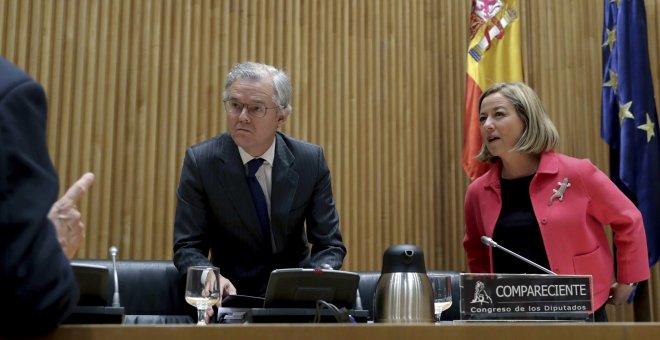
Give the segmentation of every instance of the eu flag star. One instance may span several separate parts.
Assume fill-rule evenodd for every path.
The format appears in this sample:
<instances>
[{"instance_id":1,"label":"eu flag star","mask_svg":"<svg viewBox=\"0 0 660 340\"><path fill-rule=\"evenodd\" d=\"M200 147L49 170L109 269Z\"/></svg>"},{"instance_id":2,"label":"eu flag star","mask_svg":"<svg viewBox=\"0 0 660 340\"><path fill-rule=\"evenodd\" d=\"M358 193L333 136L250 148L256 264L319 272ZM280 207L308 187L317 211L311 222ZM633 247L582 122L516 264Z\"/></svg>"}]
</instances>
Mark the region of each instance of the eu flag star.
<instances>
[{"instance_id":1,"label":"eu flag star","mask_svg":"<svg viewBox=\"0 0 660 340\"><path fill-rule=\"evenodd\" d=\"M632 101L629 102L624 104L623 105L619 104L619 112L620 124L622 127L624 119L628 118L630 119L634 119L634 115L630 112L630 108L632 104Z\"/></svg>"},{"instance_id":2,"label":"eu flag star","mask_svg":"<svg viewBox=\"0 0 660 340\"><path fill-rule=\"evenodd\" d=\"M654 125L655 125L650 118L649 114L647 112L646 117L646 124L641 125L636 128L646 131L647 137L647 144L651 140L654 135Z\"/></svg>"},{"instance_id":3,"label":"eu flag star","mask_svg":"<svg viewBox=\"0 0 660 340\"><path fill-rule=\"evenodd\" d=\"M606 29L607 33L607 39L603 44L602 46L606 46L607 45L609 46L609 50L612 51L614 44L616 40L616 27L612 28L614 29Z\"/></svg>"},{"instance_id":4,"label":"eu flag star","mask_svg":"<svg viewBox=\"0 0 660 340\"><path fill-rule=\"evenodd\" d=\"M610 79L602 85L608 87L612 87L613 90L615 94L617 93L618 85L618 73L615 72L611 70L607 71L609 72Z\"/></svg>"}]
</instances>

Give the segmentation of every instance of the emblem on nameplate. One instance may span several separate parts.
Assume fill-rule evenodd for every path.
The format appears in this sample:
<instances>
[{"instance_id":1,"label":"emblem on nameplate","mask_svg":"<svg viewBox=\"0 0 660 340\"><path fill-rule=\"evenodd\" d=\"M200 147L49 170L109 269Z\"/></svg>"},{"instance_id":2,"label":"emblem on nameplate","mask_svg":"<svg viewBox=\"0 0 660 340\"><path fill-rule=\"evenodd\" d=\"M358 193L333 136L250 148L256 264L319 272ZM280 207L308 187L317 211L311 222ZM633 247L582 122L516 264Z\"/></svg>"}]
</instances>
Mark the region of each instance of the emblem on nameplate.
<instances>
[{"instance_id":1,"label":"emblem on nameplate","mask_svg":"<svg viewBox=\"0 0 660 340\"><path fill-rule=\"evenodd\" d=\"M474 299L469 303L476 303L480 304L480 305L484 303L489 304L493 302L491 298L488 294L486 290L485 284L481 281L477 281L475 285Z\"/></svg>"}]
</instances>

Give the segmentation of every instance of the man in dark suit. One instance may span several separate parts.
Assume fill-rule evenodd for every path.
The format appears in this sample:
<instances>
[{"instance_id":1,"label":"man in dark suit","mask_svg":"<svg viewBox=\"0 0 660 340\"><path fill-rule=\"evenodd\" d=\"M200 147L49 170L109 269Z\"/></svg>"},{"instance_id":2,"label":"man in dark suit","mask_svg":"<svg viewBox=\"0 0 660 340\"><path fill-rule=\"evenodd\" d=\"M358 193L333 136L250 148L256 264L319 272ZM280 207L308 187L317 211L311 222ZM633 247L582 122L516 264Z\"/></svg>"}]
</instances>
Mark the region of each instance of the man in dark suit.
<instances>
[{"instance_id":1,"label":"man in dark suit","mask_svg":"<svg viewBox=\"0 0 660 340\"><path fill-rule=\"evenodd\" d=\"M86 174L68 190L62 198L55 203L58 187L58 179L48 153L45 136L46 118L46 100L44 90L22 70L0 57L0 291L3 297L0 312L0 336L28 336L45 334L67 317L77 303L78 290L68 258L72 257L84 240L84 227L75 203L91 184L95 177L90 173Z\"/></svg>"},{"instance_id":2,"label":"man in dark suit","mask_svg":"<svg viewBox=\"0 0 660 340\"><path fill-rule=\"evenodd\" d=\"M229 131L189 148L186 153L177 194L178 199L174 229L174 262L181 274L185 274L189 266L212 264L220 268L223 284L223 295L234 293L259 296L264 296L270 272L278 268L303 267L323 267L340 268L346 253L339 228L339 221L332 194L330 174L321 147L295 139L277 131L286 121L291 111L291 86L287 74L271 66L250 62L245 62L233 66L225 82L224 101Z\"/></svg>"}]
</instances>

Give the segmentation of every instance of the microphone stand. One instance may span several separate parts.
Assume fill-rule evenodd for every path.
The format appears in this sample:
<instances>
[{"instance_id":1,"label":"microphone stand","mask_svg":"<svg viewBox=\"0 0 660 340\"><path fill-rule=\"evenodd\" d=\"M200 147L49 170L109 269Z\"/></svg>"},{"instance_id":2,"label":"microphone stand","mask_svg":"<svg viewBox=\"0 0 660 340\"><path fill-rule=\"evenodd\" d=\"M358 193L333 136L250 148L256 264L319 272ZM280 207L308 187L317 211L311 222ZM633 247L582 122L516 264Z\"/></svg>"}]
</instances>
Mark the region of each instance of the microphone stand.
<instances>
[{"instance_id":1,"label":"microphone stand","mask_svg":"<svg viewBox=\"0 0 660 340\"><path fill-rule=\"evenodd\" d=\"M113 296L112 307L120 307L120 299L118 287L118 277L116 263L116 258L118 251L117 247L113 246L112 245L109 249L109 254L111 255L113 263L114 283L115 290Z\"/></svg>"},{"instance_id":2,"label":"microphone stand","mask_svg":"<svg viewBox=\"0 0 660 340\"><path fill-rule=\"evenodd\" d=\"M557 274L542 266L504 247L499 245L491 238L484 235L481 238L481 242L489 247L498 248L515 257L539 269L548 274L557 275Z\"/></svg>"}]
</instances>

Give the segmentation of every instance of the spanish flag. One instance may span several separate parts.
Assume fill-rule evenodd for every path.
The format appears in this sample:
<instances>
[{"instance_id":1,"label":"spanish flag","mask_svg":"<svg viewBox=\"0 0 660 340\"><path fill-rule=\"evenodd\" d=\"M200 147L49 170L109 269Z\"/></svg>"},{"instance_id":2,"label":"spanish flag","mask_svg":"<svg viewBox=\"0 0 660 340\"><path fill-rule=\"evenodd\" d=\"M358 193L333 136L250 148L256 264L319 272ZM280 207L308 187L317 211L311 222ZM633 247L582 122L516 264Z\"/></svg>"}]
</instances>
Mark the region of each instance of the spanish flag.
<instances>
[{"instance_id":1,"label":"spanish flag","mask_svg":"<svg viewBox=\"0 0 660 340\"><path fill-rule=\"evenodd\" d=\"M479 105L478 101L482 91L495 82L504 82L523 81L523 76L521 56L521 41L517 0L472 0L470 39L467 56L467 73L464 118L464 130L462 164L468 176L473 180L480 176L488 170L489 165L473 159L479 153L482 143L479 119Z\"/></svg>"}]
</instances>

